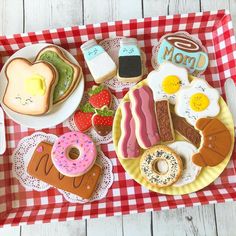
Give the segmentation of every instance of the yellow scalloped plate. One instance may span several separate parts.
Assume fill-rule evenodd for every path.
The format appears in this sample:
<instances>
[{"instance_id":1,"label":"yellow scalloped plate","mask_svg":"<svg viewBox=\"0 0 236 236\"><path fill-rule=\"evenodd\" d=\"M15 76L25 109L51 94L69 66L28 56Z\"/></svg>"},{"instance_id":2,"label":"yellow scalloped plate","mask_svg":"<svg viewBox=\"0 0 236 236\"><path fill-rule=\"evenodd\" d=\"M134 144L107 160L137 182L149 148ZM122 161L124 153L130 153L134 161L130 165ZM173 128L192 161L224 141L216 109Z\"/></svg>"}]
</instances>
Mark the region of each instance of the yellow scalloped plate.
<instances>
[{"instance_id":1,"label":"yellow scalloped plate","mask_svg":"<svg viewBox=\"0 0 236 236\"><path fill-rule=\"evenodd\" d=\"M221 111L217 118L223 122L229 130L231 134L233 142L232 145L231 150L228 156L218 165L214 167L204 167L201 171L196 180L191 183L185 185L180 187L171 186L159 188L154 186L150 184L143 178L141 174L139 165L140 161L140 158L134 159L122 159L119 155L117 148L118 143L121 133L120 126L121 116L122 118L120 107L117 109L114 120L113 129L113 140L116 152L119 160L122 165L127 172L135 181L144 186L148 189L152 191L164 194L173 195L181 195L186 194L197 191L207 186L215 180L223 171L226 167L230 159L233 150L234 142L234 125L231 113L228 108L228 107L223 99L224 98L220 98L220 105ZM143 80L132 88L133 89L146 85L146 80ZM125 96L122 101L129 100L129 91ZM176 140L185 140L181 136L176 134Z\"/></svg>"}]
</instances>

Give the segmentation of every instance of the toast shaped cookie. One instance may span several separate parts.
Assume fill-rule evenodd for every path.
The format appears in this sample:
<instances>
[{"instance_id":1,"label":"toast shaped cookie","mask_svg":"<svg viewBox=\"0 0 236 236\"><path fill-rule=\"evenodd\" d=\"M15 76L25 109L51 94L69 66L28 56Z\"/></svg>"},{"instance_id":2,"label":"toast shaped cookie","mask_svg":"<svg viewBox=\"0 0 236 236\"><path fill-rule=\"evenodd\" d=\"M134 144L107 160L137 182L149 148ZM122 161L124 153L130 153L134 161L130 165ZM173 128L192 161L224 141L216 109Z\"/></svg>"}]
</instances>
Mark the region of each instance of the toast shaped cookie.
<instances>
[{"instance_id":1,"label":"toast shaped cookie","mask_svg":"<svg viewBox=\"0 0 236 236\"><path fill-rule=\"evenodd\" d=\"M47 46L40 51L36 57L35 61L45 61L52 64L56 69L58 73L58 82L55 88L53 96L53 103L55 104L63 101L69 97L72 93L79 83L82 75L82 71L81 67L77 65L72 63L64 54L61 49L56 46Z\"/></svg>"},{"instance_id":2,"label":"toast shaped cookie","mask_svg":"<svg viewBox=\"0 0 236 236\"><path fill-rule=\"evenodd\" d=\"M46 62L39 62L33 63L23 58L16 58L11 60L6 67L5 72L8 83L5 92L3 99L3 103L10 109L15 112L22 114L29 115L41 115L47 113L50 109L52 105L52 97L54 88L57 82L57 72L53 66Z\"/></svg>"},{"instance_id":3,"label":"toast shaped cookie","mask_svg":"<svg viewBox=\"0 0 236 236\"><path fill-rule=\"evenodd\" d=\"M92 196L100 178L101 172L102 174L102 169L99 165L95 164L88 172L81 176L73 177L69 177L62 174L56 169L52 162L51 157L52 144L42 141L36 148L28 165L27 170L28 174L49 184L57 188L61 189L79 196L85 199L90 199Z\"/></svg>"}]
</instances>

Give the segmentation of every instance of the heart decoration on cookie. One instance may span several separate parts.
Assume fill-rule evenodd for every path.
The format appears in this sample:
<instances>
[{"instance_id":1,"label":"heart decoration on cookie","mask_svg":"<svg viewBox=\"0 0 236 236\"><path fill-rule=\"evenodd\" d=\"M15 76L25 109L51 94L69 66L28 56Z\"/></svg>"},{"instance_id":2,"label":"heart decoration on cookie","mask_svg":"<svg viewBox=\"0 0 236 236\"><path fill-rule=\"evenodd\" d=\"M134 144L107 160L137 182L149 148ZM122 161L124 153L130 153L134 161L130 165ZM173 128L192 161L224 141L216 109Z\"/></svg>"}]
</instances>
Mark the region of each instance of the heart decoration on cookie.
<instances>
[{"instance_id":1,"label":"heart decoration on cookie","mask_svg":"<svg viewBox=\"0 0 236 236\"><path fill-rule=\"evenodd\" d=\"M37 147L37 152L42 153L43 151L43 146L38 145L40 146Z\"/></svg>"}]
</instances>

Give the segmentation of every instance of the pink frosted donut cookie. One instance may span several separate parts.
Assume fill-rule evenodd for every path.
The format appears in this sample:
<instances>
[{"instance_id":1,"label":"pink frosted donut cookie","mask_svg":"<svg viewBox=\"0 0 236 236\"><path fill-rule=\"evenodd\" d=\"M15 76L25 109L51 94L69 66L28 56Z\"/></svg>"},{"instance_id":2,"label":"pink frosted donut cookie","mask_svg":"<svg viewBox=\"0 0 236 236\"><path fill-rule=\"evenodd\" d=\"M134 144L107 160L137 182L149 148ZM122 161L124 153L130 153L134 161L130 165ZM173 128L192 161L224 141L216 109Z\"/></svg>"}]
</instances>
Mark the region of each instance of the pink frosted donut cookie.
<instances>
[{"instance_id":1,"label":"pink frosted donut cookie","mask_svg":"<svg viewBox=\"0 0 236 236\"><path fill-rule=\"evenodd\" d=\"M82 175L86 173L94 164L96 159L97 154L96 147L91 138L82 132L78 132L74 131L75 132L69 132L64 134L57 139L53 146L52 151L52 160L54 165L59 172L67 176L73 177ZM70 156L70 152L74 149L78 149L79 153L78 157L75 159Z\"/></svg>"}]
</instances>

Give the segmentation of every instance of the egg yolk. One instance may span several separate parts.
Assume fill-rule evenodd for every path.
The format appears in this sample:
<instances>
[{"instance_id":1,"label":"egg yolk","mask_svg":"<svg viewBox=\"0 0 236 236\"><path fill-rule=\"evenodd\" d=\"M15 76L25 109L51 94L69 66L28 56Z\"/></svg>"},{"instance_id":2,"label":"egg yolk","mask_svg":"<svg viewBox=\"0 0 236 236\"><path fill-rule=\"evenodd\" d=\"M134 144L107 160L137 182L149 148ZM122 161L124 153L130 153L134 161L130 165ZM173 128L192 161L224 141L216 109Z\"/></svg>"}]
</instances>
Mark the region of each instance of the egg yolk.
<instances>
[{"instance_id":1,"label":"egg yolk","mask_svg":"<svg viewBox=\"0 0 236 236\"><path fill-rule=\"evenodd\" d=\"M165 93L169 94L173 94L177 92L180 88L181 82L179 78L180 77L178 77L174 75L170 75L166 77L165 77L163 81L162 82L162 88Z\"/></svg>"},{"instance_id":2,"label":"egg yolk","mask_svg":"<svg viewBox=\"0 0 236 236\"><path fill-rule=\"evenodd\" d=\"M193 94L190 98L190 105L191 109L197 112L199 112L203 111L208 107L210 102L208 97L205 94L201 93L195 93L197 94Z\"/></svg>"}]
</instances>

